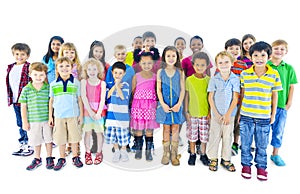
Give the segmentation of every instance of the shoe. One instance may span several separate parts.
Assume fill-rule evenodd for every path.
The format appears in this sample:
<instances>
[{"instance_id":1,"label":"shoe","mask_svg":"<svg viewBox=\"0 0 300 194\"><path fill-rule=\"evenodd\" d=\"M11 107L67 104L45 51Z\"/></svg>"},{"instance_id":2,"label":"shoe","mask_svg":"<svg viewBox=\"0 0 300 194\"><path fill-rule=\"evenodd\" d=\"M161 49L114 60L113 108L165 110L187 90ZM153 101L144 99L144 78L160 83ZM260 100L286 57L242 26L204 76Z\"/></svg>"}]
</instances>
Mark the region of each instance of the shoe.
<instances>
[{"instance_id":1,"label":"shoe","mask_svg":"<svg viewBox=\"0 0 300 194\"><path fill-rule=\"evenodd\" d=\"M268 179L267 176L267 171L265 169L261 168L257 168L257 179L261 181L266 181Z\"/></svg>"},{"instance_id":2,"label":"shoe","mask_svg":"<svg viewBox=\"0 0 300 194\"><path fill-rule=\"evenodd\" d=\"M75 166L78 168L79 168L83 167L83 163L81 161L79 156L76 156L72 158L73 164Z\"/></svg>"},{"instance_id":3,"label":"shoe","mask_svg":"<svg viewBox=\"0 0 300 194\"><path fill-rule=\"evenodd\" d=\"M241 174L242 177L246 179L250 179L251 177L251 167L249 166L243 166Z\"/></svg>"},{"instance_id":4,"label":"shoe","mask_svg":"<svg viewBox=\"0 0 300 194\"><path fill-rule=\"evenodd\" d=\"M58 146L56 144L52 142L52 148L56 148Z\"/></svg>"},{"instance_id":5,"label":"shoe","mask_svg":"<svg viewBox=\"0 0 300 194\"><path fill-rule=\"evenodd\" d=\"M56 171L58 171L62 169L66 164L66 162L65 158L59 158L57 164L55 165L53 169Z\"/></svg>"},{"instance_id":6,"label":"shoe","mask_svg":"<svg viewBox=\"0 0 300 194\"><path fill-rule=\"evenodd\" d=\"M12 153L12 155L19 156L21 156L24 149L24 144L22 144L19 146L19 150Z\"/></svg>"},{"instance_id":7,"label":"shoe","mask_svg":"<svg viewBox=\"0 0 300 194\"><path fill-rule=\"evenodd\" d=\"M204 155L200 155L200 161L204 164L202 165L208 166L209 164L209 160L206 154L202 154Z\"/></svg>"},{"instance_id":8,"label":"shoe","mask_svg":"<svg viewBox=\"0 0 300 194\"><path fill-rule=\"evenodd\" d=\"M188 165L194 166L196 161L196 155L194 152L193 154L191 153L188 160Z\"/></svg>"},{"instance_id":9,"label":"shoe","mask_svg":"<svg viewBox=\"0 0 300 194\"><path fill-rule=\"evenodd\" d=\"M231 149L232 155L233 156L239 155L238 154L238 144L237 143L233 143L232 146L232 151Z\"/></svg>"},{"instance_id":10,"label":"shoe","mask_svg":"<svg viewBox=\"0 0 300 194\"><path fill-rule=\"evenodd\" d=\"M122 149L121 149L120 153L121 157L121 161L124 162L128 161L129 159L128 154L126 149L126 151Z\"/></svg>"},{"instance_id":11,"label":"shoe","mask_svg":"<svg viewBox=\"0 0 300 194\"><path fill-rule=\"evenodd\" d=\"M271 155L270 158L274 163L276 166L285 166L286 164L285 163L279 155L273 155L275 156Z\"/></svg>"},{"instance_id":12,"label":"shoe","mask_svg":"<svg viewBox=\"0 0 300 194\"><path fill-rule=\"evenodd\" d=\"M30 146L26 144L23 146L23 152L22 150L21 156L29 156L33 154L34 152L33 148Z\"/></svg>"},{"instance_id":13,"label":"shoe","mask_svg":"<svg viewBox=\"0 0 300 194\"><path fill-rule=\"evenodd\" d=\"M95 159L94 160L94 164L96 165L100 164L103 160L103 155L102 150L101 152L97 152L96 155Z\"/></svg>"},{"instance_id":14,"label":"shoe","mask_svg":"<svg viewBox=\"0 0 300 194\"><path fill-rule=\"evenodd\" d=\"M46 168L49 169L53 169L54 167L54 161L55 157L47 157L46 160Z\"/></svg>"},{"instance_id":15,"label":"shoe","mask_svg":"<svg viewBox=\"0 0 300 194\"><path fill-rule=\"evenodd\" d=\"M92 156L91 152L85 152L85 163L86 165L90 165L93 164Z\"/></svg>"},{"instance_id":16,"label":"shoe","mask_svg":"<svg viewBox=\"0 0 300 194\"><path fill-rule=\"evenodd\" d=\"M126 147L126 150L129 154L131 151L131 149L129 143Z\"/></svg>"},{"instance_id":17,"label":"shoe","mask_svg":"<svg viewBox=\"0 0 300 194\"><path fill-rule=\"evenodd\" d=\"M113 157L112 162L119 162L120 160L121 155L120 150L115 150Z\"/></svg>"},{"instance_id":18,"label":"shoe","mask_svg":"<svg viewBox=\"0 0 300 194\"><path fill-rule=\"evenodd\" d=\"M40 157L40 159L34 158L34 159L30 165L25 169L30 171L33 170L42 165L42 161Z\"/></svg>"}]
</instances>

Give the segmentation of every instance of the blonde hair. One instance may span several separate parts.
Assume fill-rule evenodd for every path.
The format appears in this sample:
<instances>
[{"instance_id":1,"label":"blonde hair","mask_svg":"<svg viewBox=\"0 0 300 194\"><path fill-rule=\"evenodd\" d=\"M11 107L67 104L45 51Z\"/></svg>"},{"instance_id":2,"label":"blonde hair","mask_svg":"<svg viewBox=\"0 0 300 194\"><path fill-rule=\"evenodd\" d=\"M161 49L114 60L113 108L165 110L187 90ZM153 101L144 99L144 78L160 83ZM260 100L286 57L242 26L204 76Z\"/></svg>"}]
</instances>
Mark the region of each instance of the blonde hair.
<instances>
[{"instance_id":1,"label":"blonde hair","mask_svg":"<svg viewBox=\"0 0 300 194\"><path fill-rule=\"evenodd\" d=\"M288 44L285 40L279 39L277 40L276 40L272 43L272 47L279 46L279 45L283 45L286 49L287 51L288 49Z\"/></svg>"},{"instance_id":2,"label":"blonde hair","mask_svg":"<svg viewBox=\"0 0 300 194\"><path fill-rule=\"evenodd\" d=\"M97 76L99 79L103 80L104 76L104 68L100 61L93 58L90 58L83 64L82 69L82 79L87 79L88 77L87 73L87 69L88 65L96 65L97 68L99 72Z\"/></svg>"},{"instance_id":3,"label":"blonde hair","mask_svg":"<svg viewBox=\"0 0 300 194\"><path fill-rule=\"evenodd\" d=\"M121 51L125 50L124 51L126 52L127 51L126 46L122 45L116 45L114 48L114 54L116 54L116 52Z\"/></svg>"},{"instance_id":4,"label":"blonde hair","mask_svg":"<svg viewBox=\"0 0 300 194\"><path fill-rule=\"evenodd\" d=\"M234 63L235 59L234 58L229 52L225 51L222 51L218 53L215 58L215 62L217 65L217 58L220 57L222 58L226 56L229 57L230 60L232 64Z\"/></svg>"},{"instance_id":5,"label":"blonde hair","mask_svg":"<svg viewBox=\"0 0 300 194\"><path fill-rule=\"evenodd\" d=\"M80 75L81 65L81 63L79 57L78 52L74 44L69 42L65 42L67 43L63 43L60 48L59 52L58 57L63 57L63 51L66 50L71 50L75 51L75 58L73 62L72 60L72 63L77 65L78 75Z\"/></svg>"},{"instance_id":6,"label":"blonde hair","mask_svg":"<svg viewBox=\"0 0 300 194\"><path fill-rule=\"evenodd\" d=\"M73 62L67 57L60 57L56 59L55 63L55 67L56 71L55 69L56 78L58 78L59 74L57 70L57 67L58 65L64 63L62 62L66 62L71 65L72 69L73 67Z\"/></svg>"},{"instance_id":7,"label":"blonde hair","mask_svg":"<svg viewBox=\"0 0 300 194\"><path fill-rule=\"evenodd\" d=\"M33 62L35 63L31 63L29 69L29 73L31 74L33 70L40 72L44 72L46 75L47 77L47 73L48 69L47 65L46 65L41 62ZM46 83L48 83L48 80L46 76L46 79L43 81Z\"/></svg>"}]
</instances>

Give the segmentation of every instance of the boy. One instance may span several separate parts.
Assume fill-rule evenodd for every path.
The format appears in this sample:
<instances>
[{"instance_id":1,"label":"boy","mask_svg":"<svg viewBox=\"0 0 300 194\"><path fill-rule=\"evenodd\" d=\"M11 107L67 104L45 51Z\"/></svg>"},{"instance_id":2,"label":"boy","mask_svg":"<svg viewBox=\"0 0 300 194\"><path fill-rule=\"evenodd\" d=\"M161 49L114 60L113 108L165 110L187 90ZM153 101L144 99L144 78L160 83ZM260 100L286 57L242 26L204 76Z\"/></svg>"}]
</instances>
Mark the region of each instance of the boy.
<instances>
[{"instance_id":1,"label":"boy","mask_svg":"<svg viewBox=\"0 0 300 194\"><path fill-rule=\"evenodd\" d=\"M255 153L254 160L256 164L257 172L257 179L263 181L267 181L267 154L266 150L268 145L269 138L270 126L275 120L278 96L277 91L282 90L280 78L278 72L270 67L267 62L272 53L272 48L268 43L261 41L252 45L249 51L253 64L249 69L242 71L241 76L241 95L242 103L240 113L240 127L241 149L241 159L242 169L241 176L246 179L251 179L251 169L253 157L251 151L251 146L254 135L255 141Z\"/></svg>"},{"instance_id":2,"label":"boy","mask_svg":"<svg viewBox=\"0 0 300 194\"><path fill-rule=\"evenodd\" d=\"M29 74L33 82L30 82L24 87L22 91L19 99L19 103L21 103L21 110L23 129L29 132L29 140L34 148L35 153L35 157L30 165L25 169L30 170L34 170L42 164L41 153L41 147L42 143L45 143L47 154L46 163L47 161L46 168L49 169L53 169L54 165L52 154L52 128L49 127L48 122L48 113L49 91L49 85L47 82L47 73L48 69L46 65L40 62L35 62L30 65Z\"/></svg>"},{"instance_id":3,"label":"boy","mask_svg":"<svg viewBox=\"0 0 300 194\"><path fill-rule=\"evenodd\" d=\"M107 144L114 144L114 150L115 150L112 161L115 162L119 162L120 158L124 162L129 160L127 152L126 147L129 143L130 134L129 133L129 103L131 90L130 90L128 82L124 81L123 77L124 77L126 70L126 66L123 62L119 62L119 61L114 63L112 67L112 71L114 82L107 83L107 93L108 107L106 120L105 124L106 128L105 133L105 140Z\"/></svg>"},{"instance_id":4,"label":"boy","mask_svg":"<svg viewBox=\"0 0 300 194\"><path fill-rule=\"evenodd\" d=\"M73 63L68 57L61 57L56 60L56 64L57 78L50 84L49 103L49 125L53 127L55 123L55 128L53 133L53 137L54 141L59 147L59 151L60 157L57 163L54 167L55 171L61 170L61 168L65 166L66 162L65 155L66 144L69 143L71 144L73 156L72 160L74 165L78 168L81 168L83 165L78 154L78 145L82 138L81 126L83 119L83 106L80 94L80 83L77 79L73 77L72 73ZM53 108L54 110L54 115L55 121L53 121Z\"/></svg>"},{"instance_id":5,"label":"boy","mask_svg":"<svg viewBox=\"0 0 300 194\"><path fill-rule=\"evenodd\" d=\"M200 159L203 164L207 166L209 162L208 158L206 154L206 144L208 140L209 120L209 107L207 91L208 84L210 78L204 74L210 62L207 54L203 52L198 52L193 55L192 61L195 73L186 79L185 107L185 112L187 123L187 129L186 134L190 143L190 154L188 162L189 165L195 165L196 155L195 149L197 140L201 140L201 154Z\"/></svg>"},{"instance_id":6,"label":"boy","mask_svg":"<svg viewBox=\"0 0 300 194\"><path fill-rule=\"evenodd\" d=\"M280 76L281 81L283 90L278 92L278 100L275 121L272 125L272 135L271 144L273 147L273 152L271 156L271 160L278 166L285 166L285 163L278 154L280 146L281 148L284 129L287 117L287 112L291 106L293 98L294 90L294 86L297 82L297 79L295 71L293 67L283 61L283 57L287 54L288 50L288 43L283 40L277 40L272 43L272 55L271 59L267 62L272 68L277 70Z\"/></svg>"},{"instance_id":7,"label":"boy","mask_svg":"<svg viewBox=\"0 0 300 194\"><path fill-rule=\"evenodd\" d=\"M142 39L142 37L141 36L137 36L133 39L132 46L133 51L132 49L132 51L128 51L126 55L125 64L127 64L131 66L133 65L134 59L134 58L133 54L135 49L142 49L143 44Z\"/></svg>"},{"instance_id":8,"label":"boy","mask_svg":"<svg viewBox=\"0 0 300 194\"><path fill-rule=\"evenodd\" d=\"M14 110L16 117L17 125L19 129L20 138L18 140L20 145L19 150L13 153L13 155L20 156L27 156L32 155L34 151L32 149L28 144L28 136L26 131L22 127L21 109L20 104L18 100L23 88L28 84L31 79L29 76L29 69L30 63L26 61L29 58L31 50L27 44L21 43L15 43L11 48L12 53L15 59L15 62L7 66L7 71L6 82L7 92L8 106L13 105Z\"/></svg>"}]
</instances>

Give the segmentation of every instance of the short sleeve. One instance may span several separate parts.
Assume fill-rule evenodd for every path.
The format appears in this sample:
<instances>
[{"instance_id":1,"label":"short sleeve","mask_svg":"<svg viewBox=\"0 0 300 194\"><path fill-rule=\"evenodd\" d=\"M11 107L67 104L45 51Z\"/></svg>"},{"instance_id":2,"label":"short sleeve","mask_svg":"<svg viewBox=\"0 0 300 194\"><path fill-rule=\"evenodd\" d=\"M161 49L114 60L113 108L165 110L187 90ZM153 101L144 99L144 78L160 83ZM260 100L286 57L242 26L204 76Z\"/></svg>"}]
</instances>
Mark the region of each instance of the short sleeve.
<instances>
[{"instance_id":1,"label":"short sleeve","mask_svg":"<svg viewBox=\"0 0 300 194\"><path fill-rule=\"evenodd\" d=\"M275 70L274 72L275 76L275 82L273 88L272 86L272 91L278 91L282 90L282 86L280 78L278 71Z\"/></svg>"},{"instance_id":2,"label":"short sleeve","mask_svg":"<svg viewBox=\"0 0 300 194\"><path fill-rule=\"evenodd\" d=\"M27 103L28 99L27 101L27 87L24 87L21 92L18 102L21 103Z\"/></svg>"}]
</instances>

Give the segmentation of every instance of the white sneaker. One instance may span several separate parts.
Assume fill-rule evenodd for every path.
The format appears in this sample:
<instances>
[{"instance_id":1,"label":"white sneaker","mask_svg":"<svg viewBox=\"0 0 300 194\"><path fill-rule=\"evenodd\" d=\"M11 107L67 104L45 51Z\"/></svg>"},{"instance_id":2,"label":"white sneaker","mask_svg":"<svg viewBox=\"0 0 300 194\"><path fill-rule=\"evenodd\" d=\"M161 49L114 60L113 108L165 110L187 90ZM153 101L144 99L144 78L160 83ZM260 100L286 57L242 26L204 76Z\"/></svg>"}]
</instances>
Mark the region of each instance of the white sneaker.
<instances>
[{"instance_id":1,"label":"white sneaker","mask_svg":"<svg viewBox=\"0 0 300 194\"><path fill-rule=\"evenodd\" d=\"M113 157L112 162L119 162L121 155L120 150L115 150Z\"/></svg>"},{"instance_id":2,"label":"white sneaker","mask_svg":"<svg viewBox=\"0 0 300 194\"><path fill-rule=\"evenodd\" d=\"M23 152L22 150L21 156L29 156L33 154L34 152L33 148L27 144L26 143L23 147Z\"/></svg>"},{"instance_id":3,"label":"white sneaker","mask_svg":"<svg viewBox=\"0 0 300 194\"><path fill-rule=\"evenodd\" d=\"M126 150L121 149L120 154L121 152L121 161L124 162L128 161L129 159L128 154Z\"/></svg>"}]
</instances>

